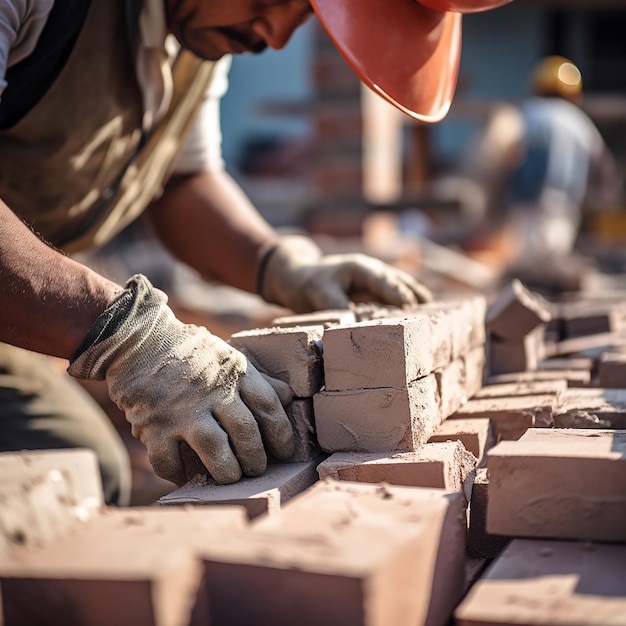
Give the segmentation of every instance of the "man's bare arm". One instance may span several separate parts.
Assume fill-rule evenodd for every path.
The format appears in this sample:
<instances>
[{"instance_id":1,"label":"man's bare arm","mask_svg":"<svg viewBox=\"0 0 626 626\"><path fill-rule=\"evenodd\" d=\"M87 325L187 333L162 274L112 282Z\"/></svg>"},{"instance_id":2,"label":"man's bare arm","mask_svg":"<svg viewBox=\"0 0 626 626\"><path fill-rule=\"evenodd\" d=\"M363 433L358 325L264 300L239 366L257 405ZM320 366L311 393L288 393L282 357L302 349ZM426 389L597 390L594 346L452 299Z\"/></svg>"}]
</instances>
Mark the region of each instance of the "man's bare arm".
<instances>
[{"instance_id":1,"label":"man's bare arm","mask_svg":"<svg viewBox=\"0 0 626 626\"><path fill-rule=\"evenodd\" d=\"M348 307L351 299L357 298L397 306L413 306L432 299L432 294L412 276L377 259L361 254L325 255L310 237L279 236L256 210L236 183L224 173L202 173L191 176L174 178L168 185L163 196L151 207L149 214L159 237L175 256L192 267L202 275L251 292L257 291L266 300L301 313L323 309ZM259 263L264 251L272 249L260 270Z\"/></svg>"},{"instance_id":2,"label":"man's bare arm","mask_svg":"<svg viewBox=\"0 0 626 626\"><path fill-rule=\"evenodd\" d=\"M207 172L184 176L175 176L167 185L163 196L152 205L147 214L150 221L160 239L177 258L196 270L207 279L216 279L222 282L251 292L255 292L256 270L260 251L277 239L277 234L258 212L236 183L226 173L220 172L211 173Z\"/></svg>"},{"instance_id":3,"label":"man's bare arm","mask_svg":"<svg viewBox=\"0 0 626 626\"><path fill-rule=\"evenodd\" d=\"M0 340L15 345L58 357L69 358L78 346L93 322L123 288L43 243L4 203L0 200L0 283L2 287L2 296L0 300Z\"/></svg>"}]
</instances>

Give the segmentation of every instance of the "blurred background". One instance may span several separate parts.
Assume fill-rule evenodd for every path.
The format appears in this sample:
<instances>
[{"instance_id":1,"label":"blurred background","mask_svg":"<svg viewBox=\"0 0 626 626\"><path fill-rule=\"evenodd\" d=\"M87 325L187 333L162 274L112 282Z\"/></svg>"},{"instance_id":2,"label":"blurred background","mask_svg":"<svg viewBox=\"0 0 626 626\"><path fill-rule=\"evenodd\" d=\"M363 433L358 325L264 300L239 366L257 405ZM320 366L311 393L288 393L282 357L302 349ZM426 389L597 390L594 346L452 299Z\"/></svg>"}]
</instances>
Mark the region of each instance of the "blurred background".
<instances>
[{"instance_id":1,"label":"blurred background","mask_svg":"<svg viewBox=\"0 0 626 626\"><path fill-rule=\"evenodd\" d=\"M495 11L464 16L462 57L457 92L446 120L430 126L412 121L364 89L314 19L296 34L285 51L234 57L229 91L223 102L223 150L227 166L267 219L278 227L301 228L318 237L333 237L326 245L364 245L381 256L411 256L425 273L430 265L436 274L427 278L436 282L448 262L454 272L454 258L446 254L456 247L491 265L499 263L496 245L490 256L480 254L475 240L468 244L467 233L479 222L484 224L485 192L471 170L471 159L485 157L473 150L492 115L506 105L517 105L529 95L529 78L541 60L548 55L562 55L572 60L583 75L583 97L580 106L596 125L614 157L618 177L623 181L626 174L626 57L626 3L615 0L532 1L518 0ZM586 198L577 246L609 272L622 271L625 262L620 251L626 239L626 222L621 201ZM566 291L580 287L576 270L575 275L547 287L548 291ZM478 266L476 278L470 281L471 288L490 284L489 272L483 279ZM421 252L411 250L411 239L422 237Z\"/></svg>"}]
</instances>

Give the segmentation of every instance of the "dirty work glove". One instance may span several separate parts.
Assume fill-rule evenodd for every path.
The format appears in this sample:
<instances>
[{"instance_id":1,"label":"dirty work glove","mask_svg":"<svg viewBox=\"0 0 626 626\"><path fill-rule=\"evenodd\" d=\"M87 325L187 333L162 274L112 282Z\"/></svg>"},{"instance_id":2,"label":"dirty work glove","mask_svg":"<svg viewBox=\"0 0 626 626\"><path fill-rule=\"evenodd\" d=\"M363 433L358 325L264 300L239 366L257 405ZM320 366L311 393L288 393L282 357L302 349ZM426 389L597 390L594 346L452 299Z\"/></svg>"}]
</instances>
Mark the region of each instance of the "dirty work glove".
<instances>
[{"instance_id":1,"label":"dirty work glove","mask_svg":"<svg viewBox=\"0 0 626 626\"><path fill-rule=\"evenodd\" d=\"M348 308L350 300L370 301L398 307L415 305L432 300L430 291L410 275L378 259L362 254L340 254L324 256L318 246L308 237L291 235L282 237L266 252L259 265L257 291L265 300L289 308L297 313L305 313L317 310Z\"/></svg>"},{"instance_id":2,"label":"dirty work glove","mask_svg":"<svg viewBox=\"0 0 626 626\"><path fill-rule=\"evenodd\" d=\"M181 449L186 444L193 450L215 480L223 484L236 482L242 475L257 476L265 472L267 461L262 441L278 459L288 459L294 452L293 433L276 391L244 355L202 327L184 324L176 318L167 304L167 295L155 288L143 275L135 275L128 281L126 288L95 322L70 362L69 373L76 378L107 381L111 398L124 413L132 428L132 434L144 443L156 474L181 486L189 479Z\"/></svg>"}]
</instances>

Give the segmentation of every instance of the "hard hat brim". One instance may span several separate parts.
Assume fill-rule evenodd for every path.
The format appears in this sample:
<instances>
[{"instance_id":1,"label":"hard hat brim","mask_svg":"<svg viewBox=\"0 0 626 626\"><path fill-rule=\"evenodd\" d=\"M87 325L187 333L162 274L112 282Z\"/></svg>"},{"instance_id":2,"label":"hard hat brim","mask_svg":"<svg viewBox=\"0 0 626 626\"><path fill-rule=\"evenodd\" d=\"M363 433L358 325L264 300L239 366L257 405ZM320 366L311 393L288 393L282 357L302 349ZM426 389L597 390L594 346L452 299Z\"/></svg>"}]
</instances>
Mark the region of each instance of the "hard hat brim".
<instances>
[{"instance_id":1,"label":"hard hat brim","mask_svg":"<svg viewBox=\"0 0 626 626\"><path fill-rule=\"evenodd\" d=\"M420 121L431 123L442 120L449 110L456 86L461 53L461 14L428 9L414 0L399 0L392 3L386 0L311 0L312 6L331 39L364 84L408 115Z\"/></svg>"}]
</instances>

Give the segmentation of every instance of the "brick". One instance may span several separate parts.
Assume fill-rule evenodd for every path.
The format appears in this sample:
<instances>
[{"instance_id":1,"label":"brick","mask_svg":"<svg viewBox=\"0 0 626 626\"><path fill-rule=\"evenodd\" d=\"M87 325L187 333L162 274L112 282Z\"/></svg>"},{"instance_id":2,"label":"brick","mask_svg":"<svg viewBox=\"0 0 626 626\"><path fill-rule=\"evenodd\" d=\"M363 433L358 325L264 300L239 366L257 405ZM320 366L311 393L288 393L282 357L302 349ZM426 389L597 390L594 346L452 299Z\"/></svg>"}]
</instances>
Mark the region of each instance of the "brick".
<instances>
[{"instance_id":1,"label":"brick","mask_svg":"<svg viewBox=\"0 0 626 626\"><path fill-rule=\"evenodd\" d=\"M551 394L528 396L517 396L497 398L472 399L447 419L461 419L488 418L492 422L497 439L515 440L522 436L528 428L537 427L550 427L553 423L553 416L557 403L557 397Z\"/></svg>"},{"instance_id":2,"label":"brick","mask_svg":"<svg viewBox=\"0 0 626 626\"><path fill-rule=\"evenodd\" d=\"M279 515L256 522L251 532L230 537L228 541L210 544L204 552L211 623L268 626L283 624L343 626L347 624L355 626L444 626L463 592L465 557L464 499L461 494L450 494L440 490L323 481L292 501ZM245 602L240 594L245 588Z\"/></svg>"},{"instance_id":3,"label":"brick","mask_svg":"<svg viewBox=\"0 0 626 626\"><path fill-rule=\"evenodd\" d=\"M483 386L486 373L486 362L485 345L483 344L469 351L461 357L465 362L467 398L472 398Z\"/></svg>"},{"instance_id":4,"label":"brick","mask_svg":"<svg viewBox=\"0 0 626 626\"><path fill-rule=\"evenodd\" d=\"M466 564L466 590L469 590L477 580L478 580L490 561L489 559L478 557L468 557Z\"/></svg>"},{"instance_id":5,"label":"brick","mask_svg":"<svg viewBox=\"0 0 626 626\"><path fill-rule=\"evenodd\" d=\"M468 477L475 468L477 461L473 454L467 451L459 440L440 443L428 443L421 446L416 451L396 454L340 452L333 454L320 464L317 469L320 479L331 478L337 480L372 483L386 483L394 485L420 487L441 488L450 491L461 491Z\"/></svg>"},{"instance_id":6,"label":"brick","mask_svg":"<svg viewBox=\"0 0 626 626\"><path fill-rule=\"evenodd\" d=\"M458 358L472 349L485 344L486 340L486 332L485 321L487 306L486 298L482 296L472 296L470 297L445 299L421 305L419 310L430 314L435 312L446 313L451 317L452 337L452 359Z\"/></svg>"},{"instance_id":7,"label":"brick","mask_svg":"<svg viewBox=\"0 0 626 626\"><path fill-rule=\"evenodd\" d=\"M293 428L296 447L294 455L289 461L293 463L304 463L316 460L323 454L318 442L315 430L315 424L313 406L313 402L311 398L293 400L285 409Z\"/></svg>"},{"instance_id":8,"label":"brick","mask_svg":"<svg viewBox=\"0 0 626 626\"><path fill-rule=\"evenodd\" d=\"M440 413L442 420L452 414L462 406L468 400L468 395L466 385L466 376L465 361L459 357L448 364L448 365L434 372L437 382L438 392L440 400Z\"/></svg>"},{"instance_id":9,"label":"brick","mask_svg":"<svg viewBox=\"0 0 626 626\"><path fill-rule=\"evenodd\" d=\"M167 510L151 508L116 509L111 507L72 532L38 549L25 550L0 564L3 604L6 623L18 626L63 624L69 626L97 626L108 624L119 626L172 626L207 623L206 600L201 582L202 566L194 552L209 540L216 541L220 534L244 528L245 514L238 506L218 509L175 509Z\"/></svg>"},{"instance_id":10,"label":"brick","mask_svg":"<svg viewBox=\"0 0 626 626\"><path fill-rule=\"evenodd\" d=\"M327 329L323 339L325 386L326 391L340 391L356 389L391 388L403 389L413 380L427 375L450 362L450 329L444 329L440 332L434 332L429 316L417 314L407 319L381 319L348 326L340 326Z\"/></svg>"},{"instance_id":11,"label":"brick","mask_svg":"<svg viewBox=\"0 0 626 626\"><path fill-rule=\"evenodd\" d=\"M516 539L512 542L474 586L455 612L455 624L459 626L535 626L542 624L569 626L626 626L626 546Z\"/></svg>"},{"instance_id":12,"label":"brick","mask_svg":"<svg viewBox=\"0 0 626 626\"><path fill-rule=\"evenodd\" d=\"M489 505L486 528L492 533L511 536L568 539L585 539L603 541L626 541L626 431L612 431L561 429L533 430L515 442L501 442L488 453L489 481Z\"/></svg>"},{"instance_id":13,"label":"brick","mask_svg":"<svg viewBox=\"0 0 626 626\"><path fill-rule=\"evenodd\" d=\"M286 382L290 387L296 397L309 398L323 386L323 371L321 351L321 342L324 330L322 326L312 326L310 327L280 328L266 328L241 331L232 335L229 340L230 344L247 355L253 363L268 374Z\"/></svg>"},{"instance_id":14,"label":"brick","mask_svg":"<svg viewBox=\"0 0 626 626\"><path fill-rule=\"evenodd\" d=\"M0 487L0 555L16 547L44 544L63 534L77 524L97 514L104 505L100 475L95 454L91 450L76 449L72 450L59 450L6 452L0 453L0 473L2 480Z\"/></svg>"},{"instance_id":15,"label":"brick","mask_svg":"<svg viewBox=\"0 0 626 626\"><path fill-rule=\"evenodd\" d=\"M540 361L537 368L548 373L554 370L577 371L589 371L594 367L595 363L594 359L586 357L575 356L551 357Z\"/></svg>"},{"instance_id":16,"label":"brick","mask_svg":"<svg viewBox=\"0 0 626 626\"><path fill-rule=\"evenodd\" d=\"M446 366L434 372L437 382L440 401L440 414L443 419L453 414L462 406L481 388L485 362L484 348L480 347L472 350L463 357L456 358Z\"/></svg>"},{"instance_id":17,"label":"brick","mask_svg":"<svg viewBox=\"0 0 626 626\"><path fill-rule=\"evenodd\" d=\"M276 514L286 501L312 485L317 480L316 461L308 463L293 463L270 465L262 476L253 478L245 477L237 483L229 485L216 485L206 476L199 475L182 487L160 498L158 503L162 505L238 505L244 507L251 519L263 514Z\"/></svg>"},{"instance_id":18,"label":"brick","mask_svg":"<svg viewBox=\"0 0 626 626\"><path fill-rule=\"evenodd\" d=\"M539 363L539 370L533 371L515 372L491 375L486 378L485 385L491 385L507 383L513 383L534 382L565 379L568 387L582 387L589 386L591 382L591 376L590 369L543 369L543 363Z\"/></svg>"},{"instance_id":19,"label":"brick","mask_svg":"<svg viewBox=\"0 0 626 626\"><path fill-rule=\"evenodd\" d=\"M546 355L550 357L554 357L578 354L578 355L587 356L595 360L604 352L615 348L623 344L625 339L612 333L605 333L603 334L589 335L567 339L557 342L547 348Z\"/></svg>"},{"instance_id":20,"label":"brick","mask_svg":"<svg viewBox=\"0 0 626 626\"><path fill-rule=\"evenodd\" d=\"M476 472L471 491L469 510L468 543L467 549L470 556L477 558L485 558L492 559L497 557L510 541L510 537L492 534L487 531L487 513L489 506L489 480L487 468L479 468Z\"/></svg>"},{"instance_id":21,"label":"brick","mask_svg":"<svg viewBox=\"0 0 626 626\"><path fill-rule=\"evenodd\" d=\"M561 322L561 327L565 338L596 334L615 332L622 332L626 326L626 305L622 302L583 300L584 301L559 303L556 314Z\"/></svg>"},{"instance_id":22,"label":"brick","mask_svg":"<svg viewBox=\"0 0 626 626\"><path fill-rule=\"evenodd\" d=\"M488 368L490 374L496 374L521 371L536 370L540 361L545 358L544 327L540 326L518 341L503 341L491 336L487 342Z\"/></svg>"},{"instance_id":23,"label":"brick","mask_svg":"<svg viewBox=\"0 0 626 626\"><path fill-rule=\"evenodd\" d=\"M428 442L460 441L468 451L472 453L481 462L485 457L486 451L492 447L495 443L495 437L491 421L487 418L473 418L471 419L458 419L444 420L429 439Z\"/></svg>"},{"instance_id":24,"label":"brick","mask_svg":"<svg viewBox=\"0 0 626 626\"><path fill-rule=\"evenodd\" d=\"M440 411L437 381L434 373L411 382L405 389L386 388L339 391L323 391L314 395L313 400L317 435L320 446L325 452L350 451L376 452L383 451L411 451L426 442L442 419Z\"/></svg>"},{"instance_id":25,"label":"brick","mask_svg":"<svg viewBox=\"0 0 626 626\"><path fill-rule=\"evenodd\" d=\"M626 353L613 351L608 351L601 355L598 363L597 374L597 383L599 387L606 388L626 388Z\"/></svg>"},{"instance_id":26,"label":"brick","mask_svg":"<svg viewBox=\"0 0 626 626\"><path fill-rule=\"evenodd\" d=\"M594 428L605 429L609 428L626 429L626 389L608 389L589 387L577 389L569 389L559 395L558 402L554 412L554 426L558 428Z\"/></svg>"},{"instance_id":27,"label":"brick","mask_svg":"<svg viewBox=\"0 0 626 626\"><path fill-rule=\"evenodd\" d=\"M345 324L352 324L356 322L356 317L354 311L347 309L341 309L339 310L326 310L318 311L306 314L298 314L283 316L276 318L271 321L271 326L285 328L303 326L317 326L321 325L325 328L336 325Z\"/></svg>"},{"instance_id":28,"label":"brick","mask_svg":"<svg viewBox=\"0 0 626 626\"><path fill-rule=\"evenodd\" d=\"M520 341L539 326L544 326L552 319L552 313L549 304L536 294L530 292L518 279L514 279L506 288L502 289L493 302L489 305L486 315L486 327L488 331L503 340L512 341Z\"/></svg>"},{"instance_id":29,"label":"brick","mask_svg":"<svg viewBox=\"0 0 626 626\"><path fill-rule=\"evenodd\" d=\"M547 395L554 394L555 396L568 388L567 381L563 378L544 381L526 381L486 385L481 388L473 397L477 399L505 397L510 396Z\"/></svg>"}]
</instances>

